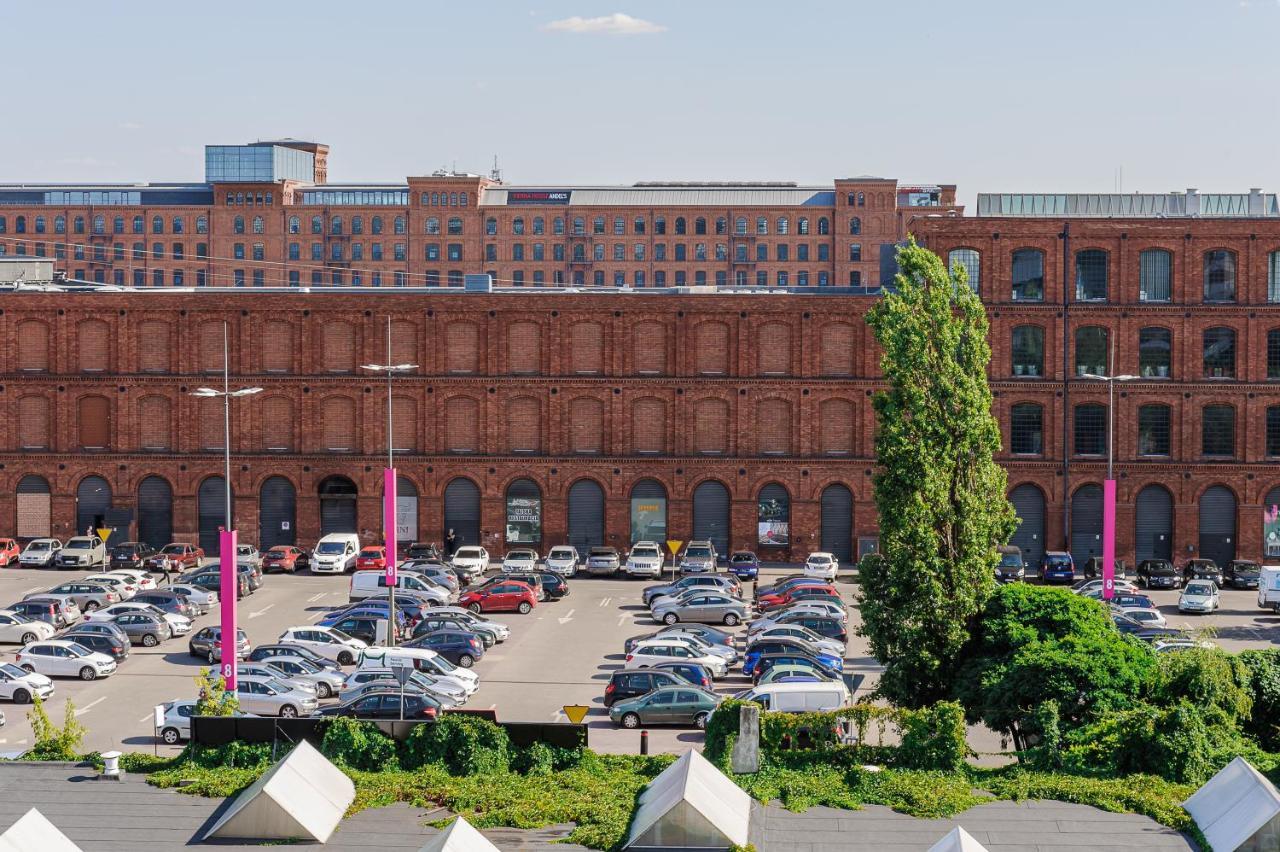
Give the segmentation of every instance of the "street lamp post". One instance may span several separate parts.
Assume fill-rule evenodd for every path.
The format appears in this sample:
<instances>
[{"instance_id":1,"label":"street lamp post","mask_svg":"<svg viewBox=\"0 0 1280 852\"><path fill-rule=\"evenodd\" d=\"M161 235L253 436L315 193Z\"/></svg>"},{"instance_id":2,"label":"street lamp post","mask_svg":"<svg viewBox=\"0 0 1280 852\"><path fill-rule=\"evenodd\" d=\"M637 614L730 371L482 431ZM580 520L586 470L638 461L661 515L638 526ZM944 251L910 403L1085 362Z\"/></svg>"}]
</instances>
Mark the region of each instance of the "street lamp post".
<instances>
[{"instance_id":1,"label":"street lamp post","mask_svg":"<svg viewBox=\"0 0 1280 852\"><path fill-rule=\"evenodd\" d=\"M396 643L395 631L398 620L395 599L397 581L397 536L396 527L397 473L394 460L392 379L395 374L409 371L416 368L415 364L387 364L363 364L361 369L379 373L385 373L387 385L387 443L388 463L384 475L384 504L383 508L385 559L385 580L388 592L387 647L394 647ZM392 359L391 342L392 319L388 315L386 326L386 359L389 363Z\"/></svg>"},{"instance_id":2,"label":"street lamp post","mask_svg":"<svg viewBox=\"0 0 1280 852\"><path fill-rule=\"evenodd\" d=\"M1083 372L1080 377L1086 379L1106 382L1108 387L1107 475L1104 484L1103 527L1103 599L1109 601L1114 598L1115 526L1116 502L1116 484L1113 473L1114 439L1114 390L1115 382L1133 381L1139 377L1130 375L1107 376Z\"/></svg>"},{"instance_id":3,"label":"street lamp post","mask_svg":"<svg viewBox=\"0 0 1280 852\"><path fill-rule=\"evenodd\" d=\"M204 398L222 398L224 403L224 455L225 523L219 534L220 564L221 622L220 626L221 670L226 690L233 692L237 689L237 606L238 574L236 564L237 532L234 528L231 487L230 436L230 400L235 397L244 397L260 393L263 389L259 387L246 387L232 391L229 387L229 361L228 324L224 322L223 347L223 390L203 386L189 395Z\"/></svg>"}]
</instances>

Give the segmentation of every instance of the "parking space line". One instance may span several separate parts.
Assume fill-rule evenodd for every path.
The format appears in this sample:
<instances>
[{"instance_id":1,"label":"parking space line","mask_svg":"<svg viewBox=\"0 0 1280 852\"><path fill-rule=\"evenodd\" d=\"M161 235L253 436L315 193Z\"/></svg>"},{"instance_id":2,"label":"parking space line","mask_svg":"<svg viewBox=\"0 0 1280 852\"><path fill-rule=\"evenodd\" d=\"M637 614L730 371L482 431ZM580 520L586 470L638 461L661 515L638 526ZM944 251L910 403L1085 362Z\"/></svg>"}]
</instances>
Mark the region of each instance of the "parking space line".
<instances>
[{"instance_id":1,"label":"parking space line","mask_svg":"<svg viewBox=\"0 0 1280 852\"><path fill-rule=\"evenodd\" d=\"M75 710L75 714L78 718L81 715L86 713L98 704L106 700L106 696L103 696Z\"/></svg>"},{"instance_id":2,"label":"parking space line","mask_svg":"<svg viewBox=\"0 0 1280 852\"><path fill-rule=\"evenodd\" d=\"M149 714L145 716L138 720L140 722L144 722L154 718L152 714Z\"/></svg>"},{"instance_id":3,"label":"parking space line","mask_svg":"<svg viewBox=\"0 0 1280 852\"><path fill-rule=\"evenodd\" d=\"M612 599L611 597L604 597L599 602L598 606L602 607L606 607L611 603Z\"/></svg>"},{"instance_id":4,"label":"parking space line","mask_svg":"<svg viewBox=\"0 0 1280 852\"><path fill-rule=\"evenodd\" d=\"M326 593L322 592L308 598L308 602L313 603L318 601L322 598L325 597Z\"/></svg>"}]
</instances>

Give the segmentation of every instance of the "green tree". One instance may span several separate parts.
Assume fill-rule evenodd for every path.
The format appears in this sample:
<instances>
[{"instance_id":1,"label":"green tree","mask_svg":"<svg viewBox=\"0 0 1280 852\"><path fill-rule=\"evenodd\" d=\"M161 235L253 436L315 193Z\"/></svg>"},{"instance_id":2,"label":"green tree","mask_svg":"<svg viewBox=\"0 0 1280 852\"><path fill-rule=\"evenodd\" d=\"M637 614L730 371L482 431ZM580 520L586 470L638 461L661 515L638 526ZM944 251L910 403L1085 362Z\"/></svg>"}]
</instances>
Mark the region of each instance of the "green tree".
<instances>
[{"instance_id":1,"label":"green tree","mask_svg":"<svg viewBox=\"0 0 1280 852\"><path fill-rule=\"evenodd\" d=\"M32 730L34 742L26 757L36 760L45 760L68 761L76 759L87 729L78 722L73 704L68 699L64 708L64 723L60 728L51 721L44 707L44 702L37 696L33 696L33 707L26 715Z\"/></svg>"},{"instance_id":2,"label":"green tree","mask_svg":"<svg viewBox=\"0 0 1280 852\"><path fill-rule=\"evenodd\" d=\"M860 566L862 633L885 668L878 690L895 702L918 708L949 697L962 651L977 616L993 589L997 550L1016 530L1016 517L1006 498L1006 474L992 459L1001 442L986 371L990 357L985 310L959 267L949 272L938 256L912 242L898 251L899 272L893 289L868 313L869 324L883 350L881 365L887 388L875 395L877 472L873 483L879 519L881 556Z\"/></svg>"},{"instance_id":3,"label":"green tree","mask_svg":"<svg viewBox=\"0 0 1280 852\"><path fill-rule=\"evenodd\" d=\"M236 714L239 709L238 697L235 693L226 691L225 680L220 674L213 672L208 668L202 668L200 674L195 679L198 690L198 697L196 715L205 716L231 716Z\"/></svg>"}]
</instances>

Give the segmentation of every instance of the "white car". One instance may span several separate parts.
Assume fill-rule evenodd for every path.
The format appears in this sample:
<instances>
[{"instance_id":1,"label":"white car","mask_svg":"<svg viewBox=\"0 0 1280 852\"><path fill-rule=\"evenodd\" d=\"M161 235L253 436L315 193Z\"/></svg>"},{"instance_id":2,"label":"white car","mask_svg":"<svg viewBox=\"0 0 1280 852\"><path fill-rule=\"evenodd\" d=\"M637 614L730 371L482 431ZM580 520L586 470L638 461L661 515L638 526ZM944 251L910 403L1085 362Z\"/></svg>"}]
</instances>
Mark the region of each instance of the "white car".
<instances>
[{"instance_id":1,"label":"white car","mask_svg":"<svg viewBox=\"0 0 1280 852\"><path fill-rule=\"evenodd\" d=\"M0 610L0 642L13 643L26 645L32 642L52 637L56 631L54 626L44 621L34 620L22 614L7 610Z\"/></svg>"},{"instance_id":2,"label":"white car","mask_svg":"<svg viewBox=\"0 0 1280 852\"><path fill-rule=\"evenodd\" d=\"M572 577L576 574L580 559L579 554L575 547L566 545L552 547L544 562L546 569L565 577Z\"/></svg>"},{"instance_id":3,"label":"white car","mask_svg":"<svg viewBox=\"0 0 1280 852\"><path fill-rule=\"evenodd\" d=\"M721 678L727 675L730 666L724 657L714 654L699 654L685 641L667 639L651 639L637 644L626 656L626 668L644 668L667 662L687 662L701 664L709 670L714 678Z\"/></svg>"},{"instance_id":4,"label":"white car","mask_svg":"<svg viewBox=\"0 0 1280 852\"><path fill-rule=\"evenodd\" d=\"M803 567L803 573L807 576L820 578L831 581L836 579L839 564L838 559L830 552L814 552L809 555Z\"/></svg>"},{"instance_id":5,"label":"white car","mask_svg":"<svg viewBox=\"0 0 1280 852\"><path fill-rule=\"evenodd\" d=\"M145 570L128 568L124 569L115 569L105 573L121 577L132 583L137 587L139 591L148 591L157 588L157 584L154 578Z\"/></svg>"},{"instance_id":6,"label":"white car","mask_svg":"<svg viewBox=\"0 0 1280 852\"><path fill-rule=\"evenodd\" d=\"M245 566L261 568L262 562L262 556L255 546L248 544L238 544L236 551L237 555L236 560L238 566Z\"/></svg>"},{"instance_id":7,"label":"white car","mask_svg":"<svg viewBox=\"0 0 1280 852\"><path fill-rule=\"evenodd\" d=\"M0 663L0 697L18 704L30 703L35 696L46 702L54 694L54 683L46 675L28 671L18 666L7 663Z\"/></svg>"},{"instance_id":8,"label":"white car","mask_svg":"<svg viewBox=\"0 0 1280 852\"><path fill-rule=\"evenodd\" d=\"M106 548L104 542L97 535L91 536L79 536L69 539L59 552L55 561L56 568L92 568L106 565L108 561Z\"/></svg>"},{"instance_id":9,"label":"white car","mask_svg":"<svg viewBox=\"0 0 1280 852\"><path fill-rule=\"evenodd\" d=\"M180 583L170 585L165 588L183 597L210 609L218 604L219 600L217 592L193 585Z\"/></svg>"},{"instance_id":10,"label":"white car","mask_svg":"<svg viewBox=\"0 0 1280 852\"><path fill-rule=\"evenodd\" d=\"M1080 582L1071 588L1076 594L1084 595L1103 589L1104 583L1103 579L1094 579ZM1113 584L1114 591L1118 593L1130 593L1137 594L1141 591L1133 582L1122 579L1114 579Z\"/></svg>"},{"instance_id":11,"label":"white car","mask_svg":"<svg viewBox=\"0 0 1280 852\"><path fill-rule=\"evenodd\" d=\"M623 572L632 577L640 577L657 578L661 576L664 560L662 551L658 544L651 542L644 541L633 544L623 567Z\"/></svg>"},{"instance_id":12,"label":"white car","mask_svg":"<svg viewBox=\"0 0 1280 852\"><path fill-rule=\"evenodd\" d=\"M841 604L820 600L805 600L795 604L790 605L780 610L770 612L751 622L748 632L749 636L753 638L758 633L778 623L778 619L784 614L797 613L810 614L823 617L837 618L843 623L847 623L848 613Z\"/></svg>"},{"instance_id":13,"label":"white car","mask_svg":"<svg viewBox=\"0 0 1280 852\"><path fill-rule=\"evenodd\" d=\"M1153 644L1153 648L1157 653L1162 653L1185 650L1202 649L1212 649L1216 647L1212 642L1205 640L1197 640L1189 638L1172 638L1157 641Z\"/></svg>"},{"instance_id":14,"label":"white car","mask_svg":"<svg viewBox=\"0 0 1280 852\"><path fill-rule=\"evenodd\" d=\"M490 558L486 549L479 546L462 546L457 549L451 560L451 564L455 571L464 573L469 579L473 580L485 574L490 566Z\"/></svg>"},{"instance_id":15,"label":"white car","mask_svg":"<svg viewBox=\"0 0 1280 852\"><path fill-rule=\"evenodd\" d=\"M89 681L108 676L116 670L117 666L113 658L104 654L92 651L73 641L52 639L30 643L15 654L15 662L24 670L50 676L78 677L83 680Z\"/></svg>"},{"instance_id":16,"label":"white car","mask_svg":"<svg viewBox=\"0 0 1280 852\"><path fill-rule=\"evenodd\" d=\"M537 570L538 556L537 552L531 549L520 548L509 551L502 561L501 569L504 573L533 571Z\"/></svg>"},{"instance_id":17,"label":"white car","mask_svg":"<svg viewBox=\"0 0 1280 852\"><path fill-rule=\"evenodd\" d=\"M343 666L351 665L368 646L366 642L352 637L335 628L319 626L300 626L287 629L280 635L278 642L302 646L327 659L332 660Z\"/></svg>"},{"instance_id":18,"label":"white car","mask_svg":"<svg viewBox=\"0 0 1280 852\"><path fill-rule=\"evenodd\" d=\"M846 652L846 645L837 640L824 637L800 625L783 623L770 626L752 635L752 641L762 641L766 639L794 639L808 643L820 651L842 658Z\"/></svg>"},{"instance_id":19,"label":"white car","mask_svg":"<svg viewBox=\"0 0 1280 852\"><path fill-rule=\"evenodd\" d=\"M20 565L24 567L49 567L54 564L58 553L62 547L61 542L56 539L49 538L33 539L20 554L18 560Z\"/></svg>"},{"instance_id":20,"label":"white car","mask_svg":"<svg viewBox=\"0 0 1280 852\"><path fill-rule=\"evenodd\" d=\"M134 597L140 590L133 580L118 574L106 573L104 574L91 574L83 579L87 582L97 583L107 587L119 595L121 601L126 601Z\"/></svg>"},{"instance_id":21,"label":"white car","mask_svg":"<svg viewBox=\"0 0 1280 852\"><path fill-rule=\"evenodd\" d=\"M472 693L473 689L456 680L415 670L411 683L433 695L445 698L455 707L464 705ZM352 698L355 692L361 690L368 684L374 682L387 682L383 685L398 685L395 669L389 668L365 667L357 669L347 676L338 695L339 701L344 703Z\"/></svg>"},{"instance_id":22,"label":"white car","mask_svg":"<svg viewBox=\"0 0 1280 852\"><path fill-rule=\"evenodd\" d=\"M85 622L106 622L111 621L117 616L136 611L142 611L164 618L172 630L174 636L182 636L189 632L192 626L191 618L175 613L168 613L150 604L126 601L96 610L85 615Z\"/></svg>"},{"instance_id":23,"label":"white car","mask_svg":"<svg viewBox=\"0 0 1280 852\"><path fill-rule=\"evenodd\" d=\"M1158 610L1150 608L1136 607L1122 609L1123 614L1149 627L1163 627L1167 626L1167 622L1163 614Z\"/></svg>"},{"instance_id":24,"label":"white car","mask_svg":"<svg viewBox=\"0 0 1280 852\"><path fill-rule=\"evenodd\" d=\"M1220 603L1217 585L1209 580L1193 580L1184 587L1179 598L1178 607L1179 612L1189 613L1193 612L1206 613L1211 613L1219 608Z\"/></svg>"},{"instance_id":25,"label":"white car","mask_svg":"<svg viewBox=\"0 0 1280 852\"><path fill-rule=\"evenodd\" d=\"M161 725L156 729L156 734L165 744L174 745L191 737L191 717L196 715L197 702L193 700L175 700L163 704Z\"/></svg>"},{"instance_id":26,"label":"white car","mask_svg":"<svg viewBox=\"0 0 1280 852\"><path fill-rule=\"evenodd\" d=\"M274 716L293 718L313 715L319 707L314 689L308 691L295 684L272 678L247 676L238 678L237 695L240 708L255 715Z\"/></svg>"},{"instance_id":27,"label":"white car","mask_svg":"<svg viewBox=\"0 0 1280 852\"><path fill-rule=\"evenodd\" d=\"M480 682L479 676L474 672L451 663L441 655L428 649L414 648L371 646L362 652L358 661L358 668L383 668L401 665L410 666L421 672L442 678L447 682L460 684L470 696L478 687Z\"/></svg>"}]
</instances>

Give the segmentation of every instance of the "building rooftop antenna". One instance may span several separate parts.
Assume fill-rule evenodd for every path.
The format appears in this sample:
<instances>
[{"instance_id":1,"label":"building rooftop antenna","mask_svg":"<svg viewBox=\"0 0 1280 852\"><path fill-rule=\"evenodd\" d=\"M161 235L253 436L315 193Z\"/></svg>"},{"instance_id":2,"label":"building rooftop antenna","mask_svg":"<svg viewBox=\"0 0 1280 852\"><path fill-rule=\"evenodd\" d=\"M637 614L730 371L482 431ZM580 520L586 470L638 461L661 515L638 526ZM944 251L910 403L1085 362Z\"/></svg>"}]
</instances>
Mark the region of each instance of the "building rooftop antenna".
<instances>
[{"instance_id":1,"label":"building rooftop antenna","mask_svg":"<svg viewBox=\"0 0 1280 852\"><path fill-rule=\"evenodd\" d=\"M498 162L498 156L495 152L493 159L493 167L490 173L490 179L496 182L501 182L502 178Z\"/></svg>"}]
</instances>

